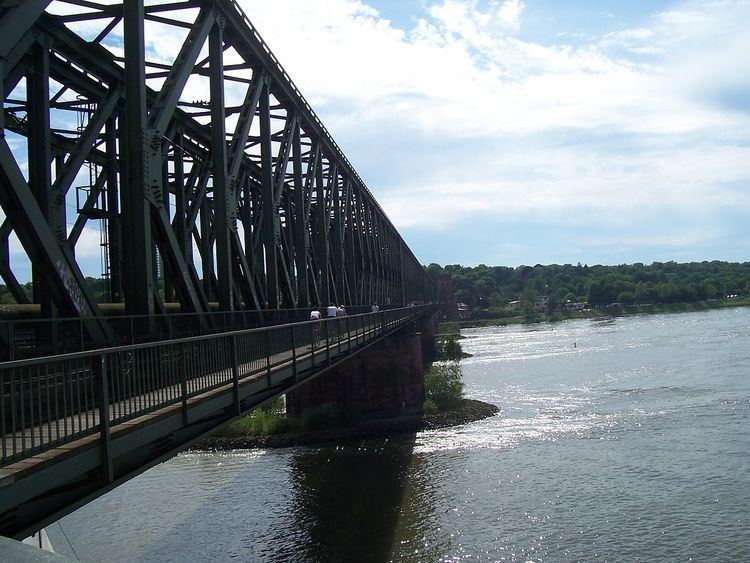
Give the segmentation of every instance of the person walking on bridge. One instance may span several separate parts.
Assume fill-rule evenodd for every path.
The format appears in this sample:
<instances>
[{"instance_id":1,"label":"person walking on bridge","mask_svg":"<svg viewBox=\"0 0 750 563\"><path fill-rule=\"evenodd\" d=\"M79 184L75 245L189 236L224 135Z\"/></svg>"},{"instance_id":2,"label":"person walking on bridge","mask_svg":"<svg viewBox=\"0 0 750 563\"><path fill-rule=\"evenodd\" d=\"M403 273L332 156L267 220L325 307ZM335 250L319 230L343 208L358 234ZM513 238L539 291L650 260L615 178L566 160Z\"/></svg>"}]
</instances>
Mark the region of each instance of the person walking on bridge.
<instances>
[{"instance_id":1,"label":"person walking on bridge","mask_svg":"<svg viewBox=\"0 0 750 563\"><path fill-rule=\"evenodd\" d=\"M326 309L326 315L327 319L336 318L337 316L337 307L332 301ZM328 331L327 333L329 337L335 337L336 335L337 324L335 321L328 324Z\"/></svg>"},{"instance_id":2,"label":"person walking on bridge","mask_svg":"<svg viewBox=\"0 0 750 563\"><path fill-rule=\"evenodd\" d=\"M320 340L320 333L321 329L320 324L321 318L321 312L317 309L313 309L310 314L310 321L315 321L312 325L311 334L312 341L315 346Z\"/></svg>"}]
</instances>

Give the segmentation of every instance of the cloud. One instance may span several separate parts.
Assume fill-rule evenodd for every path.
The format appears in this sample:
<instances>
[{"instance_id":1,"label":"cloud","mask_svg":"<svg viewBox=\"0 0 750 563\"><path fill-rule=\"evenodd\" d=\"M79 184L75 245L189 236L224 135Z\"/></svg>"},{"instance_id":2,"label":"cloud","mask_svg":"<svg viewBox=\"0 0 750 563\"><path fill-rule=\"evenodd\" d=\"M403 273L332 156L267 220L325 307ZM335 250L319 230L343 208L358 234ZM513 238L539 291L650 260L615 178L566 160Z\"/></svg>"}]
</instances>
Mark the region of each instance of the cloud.
<instances>
[{"instance_id":1,"label":"cloud","mask_svg":"<svg viewBox=\"0 0 750 563\"><path fill-rule=\"evenodd\" d=\"M727 210L749 214L750 169L750 58L749 2L741 1L677 2L667 11L643 15L637 23L598 35L573 31L548 37L544 44L524 36L526 7L521 0L441 0L424 4L407 25L397 26L376 10L376 3L359 0L275 1L239 0L244 10L360 172L397 226L407 233L468 228L478 219L493 218L499 221L546 221L551 225L588 225L592 230L602 221L636 232L642 220L672 222L674 228L663 239L691 245L690 226L673 223L693 214L704 222L695 236L709 241ZM181 39L149 28L148 51L165 62L174 57ZM200 97L202 85L192 83L185 97ZM606 13L609 22L618 16Z\"/></svg>"}]
</instances>

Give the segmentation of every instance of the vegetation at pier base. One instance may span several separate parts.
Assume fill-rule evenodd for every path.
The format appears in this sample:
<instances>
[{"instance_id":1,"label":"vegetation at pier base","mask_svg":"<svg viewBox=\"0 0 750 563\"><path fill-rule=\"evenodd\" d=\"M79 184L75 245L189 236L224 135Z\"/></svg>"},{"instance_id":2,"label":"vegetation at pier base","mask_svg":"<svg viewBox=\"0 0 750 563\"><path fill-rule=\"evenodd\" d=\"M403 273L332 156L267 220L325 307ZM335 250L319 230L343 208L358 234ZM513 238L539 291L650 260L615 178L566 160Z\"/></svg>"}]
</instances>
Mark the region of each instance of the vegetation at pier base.
<instances>
[{"instance_id":1,"label":"vegetation at pier base","mask_svg":"<svg viewBox=\"0 0 750 563\"><path fill-rule=\"evenodd\" d=\"M462 338L460 331L460 326L456 323L444 323L440 325L436 336L435 349L438 360L459 360L466 356L463 351L461 344L457 341Z\"/></svg>"},{"instance_id":2,"label":"vegetation at pier base","mask_svg":"<svg viewBox=\"0 0 750 563\"><path fill-rule=\"evenodd\" d=\"M453 410L460 407L463 399L463 390L462 373L458 361L434 363L424 376L425 386L425 400L423 406L424 414L434 414L438 412Z\"/></svg>"},{"instance_id":3,"label":"vegetation at pier base","mask_svg":"<svg viewBox=\"0 0 750 563\"><path fill-rule=\"evenodd\" d=\"M284 401L282 397L278 398L255 409L248 415L234 421L216 433L215 437L228 438L239 438L249 436L267 436L295 432L305 432L349 427L357 424L360 419L359 413L353 408L339 408L332 404L324 404L313 408L307 409L299 420L286 418Z\"/></svg>"},{"instance_id":4,"label":"vegetation at pier base","mask_svg":"<svg viewBox=\"0 0 750 563\"><path fill-rule=\"evenodd\" d=\"M607 309L618 308L625 312L660 312L685 303L700 308L750 303L750 262L736 263L719 261L682 263L670 262L641 263L614 266L596 265L543 265L511 267L481 265L474 267L431 264L425 268L431 275L450 274L457 302L466 304L470 310L463 317L476 320L482 319L517 318L522 321L546 320L555 315L564 318L580 312L579 308Z\"/></svg>"},{"instance_id":5,"label":"vegetation at pier base","mask_svg":"<svg viewBox=\"0 0 750 563\"><path fill-rule=\"evenodd\" d=\"M282 396L274 400L264 404L253 410L250 414L231 423L217 432L216 436L231 438L249 436L264 436L294 431L298 430L290 419L285 418L284 403Z\"/></svg>"}]
</instances>

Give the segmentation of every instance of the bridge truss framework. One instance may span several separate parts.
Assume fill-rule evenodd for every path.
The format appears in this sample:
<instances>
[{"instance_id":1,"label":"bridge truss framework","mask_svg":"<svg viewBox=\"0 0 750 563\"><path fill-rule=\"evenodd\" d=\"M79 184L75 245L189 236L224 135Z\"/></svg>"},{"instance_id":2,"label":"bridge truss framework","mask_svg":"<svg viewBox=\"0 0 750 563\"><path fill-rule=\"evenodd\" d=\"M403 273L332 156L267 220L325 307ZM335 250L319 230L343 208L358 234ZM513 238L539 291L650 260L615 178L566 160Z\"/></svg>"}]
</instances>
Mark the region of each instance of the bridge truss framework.
<instances>
[{"instance_id":1,"label":"bridge truss framework","mask_svg":"<svg viewBox=\"0 0 750 563\"><path fill-rule=\"evenodd\" d=\"M123 303L129 315L153 315L166 312L168 302L179 302L181 311L202 314L214 310L300 308L334 302L355 305L433 300L433 284L364 183L235 0L202 0L110 3L87 0L5 0L0 3L0 61L4 106L0 116L0 204L4 216L0 229L0 275L18 303L28 302L11 259L11 233L20 241L33 271L33 299L45 317L81 317L90 338L107 341L108 328L75 254L85 232L98 221L109 302ZM168 54L154 51L155 37L182 38L179 48Z\"/></svg>"}]
</instances>

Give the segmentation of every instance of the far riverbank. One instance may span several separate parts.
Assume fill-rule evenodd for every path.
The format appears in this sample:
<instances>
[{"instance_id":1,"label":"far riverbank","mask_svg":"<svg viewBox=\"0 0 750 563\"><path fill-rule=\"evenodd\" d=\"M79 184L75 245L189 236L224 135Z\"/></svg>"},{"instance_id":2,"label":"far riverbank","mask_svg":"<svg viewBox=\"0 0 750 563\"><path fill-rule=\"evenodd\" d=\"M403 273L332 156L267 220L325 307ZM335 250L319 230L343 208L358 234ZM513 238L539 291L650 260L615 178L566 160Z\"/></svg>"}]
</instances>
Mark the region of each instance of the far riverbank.
<instances>
[{"instance_id":1,"label":"far riverbank","mask_svg":"<svg viewBox=\"0 0 750 563\"><path fill-rule=\"evenodd\" d=\"M580 311L562 312L557 312L550 315L537 313L530 317L523 315L482 319L470 319L455 321L446 324L454 324L462 328L471 328L552 322L574 319L613 317L646 314L655 314L708 311L709 310L750 306L750 299L741 299L737 300L718 300L682 303L664 304L626 305L604 308L593 308Z\"/></svg>"}]
</instances>

